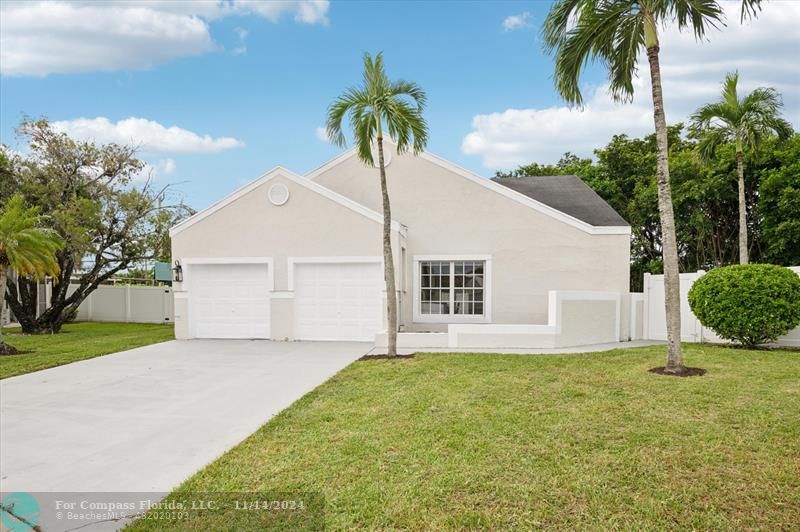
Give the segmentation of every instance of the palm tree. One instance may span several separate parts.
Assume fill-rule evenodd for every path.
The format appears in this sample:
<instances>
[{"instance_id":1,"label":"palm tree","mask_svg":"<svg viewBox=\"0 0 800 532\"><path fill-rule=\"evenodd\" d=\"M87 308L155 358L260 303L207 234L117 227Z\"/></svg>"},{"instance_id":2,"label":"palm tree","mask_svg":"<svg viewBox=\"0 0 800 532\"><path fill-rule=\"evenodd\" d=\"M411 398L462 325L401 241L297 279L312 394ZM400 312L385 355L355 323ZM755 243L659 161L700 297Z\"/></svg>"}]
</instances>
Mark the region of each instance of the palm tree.
<instances>
[{"instance_id":1,"label":"palm tree","mask_svg":"<svg viewBox=\"0 0 800 532\"><path fill-rule=\"evenodd\" d=\"M0 304L5 300L7 278L9 268L15 271L17 275L25 275L41 278L47 275L56 276L59 272L59 265L55 253L63 247L63 241L54 231L39 227L40 219L37 208L29 208L25 206L23 196L16 194L8 199L0 212ZM0 327L0 354L11 354L17 351L3 341Z\"/></svg>"},{"instance_id":2,"label":"palm tree","mask_svg":"<svg viewBox=\"0 0 800 532\"><path fill-rule=\"evenodd\" d=\"M661 81L659 57L659 29L669 22L677 23L680 30L690 27L696 38L701 39L709 27L716 27L722 16L722 9L716 0L557 0L551 8L543 25L542 34L547 51L555 54L555 85L562 98L573 105L582 105L583 100L579 85L581 72L585 64L592 60L598 60L608 68L611 95L617 101L631 101L634 93L633 78L637 73L637 61L642 51L646 51L650 72L657 150L657 174L658 202L662 233L662 252L665 280L665 299L668 343L666 372L676 374L684 372L680 340L680 296L678 252L668 166L668 140ZM742 17L753 16L760 7L761 0L742 0Z\"/></svg>"},{"instance_id":3,"label":"palm tree","mask_svg":"<svg viewBox=\"0 0 800 532\"><path fill-rule=\"evenodd\" d=\"M378 53L374 59L367 53L363 57L364 66L362 86L348 88L329 106L327 120L327 133L330 140L341 148L347 145L342 125L345 115L349 116L358 156L364 163L374 166L373 147L377 147L378 163L381 185L383 213L383 258L387 297L388 337L388 356L396 356L397 316L397 299L391 238L391 211L384 158L383 137L384 128L395 142L397 153L405 153L410 147L415 155L423 150L428 140L428 128L422 114L426 101L426 94L417 84L402 80L390 81L384 70L382 53Z\"/></svg>"},{"instance_id":4,"label":"palm tree","mask_svg":"<svg viewBox=\"0 0 800 532\"><path fill-rule=\"evenodd\" d=\"M738 71L726 76L720 100L703 106L692 115L692 126L702 134L697 147L701 158L707 161L712 158L720 144L732 142L735 147L738 181L739 223L739 255L741 264L749 263L747 220L744 177L744 149L757 150L764 137L774 134L783 139L788 138L792 133L792 126L780 116L781 98L775 89L760 87L740 99L737 90L739 76Z\"/></svg>"}]
</instances>

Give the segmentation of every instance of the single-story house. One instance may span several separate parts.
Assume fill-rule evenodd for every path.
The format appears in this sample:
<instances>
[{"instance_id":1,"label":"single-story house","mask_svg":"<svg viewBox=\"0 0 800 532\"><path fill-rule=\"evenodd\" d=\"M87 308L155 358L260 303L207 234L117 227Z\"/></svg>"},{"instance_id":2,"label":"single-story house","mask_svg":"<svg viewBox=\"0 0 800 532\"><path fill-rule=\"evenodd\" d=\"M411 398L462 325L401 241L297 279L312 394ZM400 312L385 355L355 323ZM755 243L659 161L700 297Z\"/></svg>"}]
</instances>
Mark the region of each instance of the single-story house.
<instances>
[{"instance_id":1,"label":"single-story house","mask_svg":"<svg viewBox=\"0 0 800 532\"><path fill-rule=\"evenodd\" d=\"M398 155L391 143L387 143L387 171L392 211L391 234L394 252L401 333L450 332L453 326L499 325L544 327L553 324L554 292L606 294L615 306L614 326L625 336L625 326L620 324L620 295L628 295L630 226L602 199L576 176L530 177L489 180L429 153ZM183 281L174 283L176 338L264 338L276 340L373 340L386 329L385 290L382 262L382 211L378 169L362 164L353 148L303 176L279 166L172 228L172 257L180 266Z\"/></svg>"}]
</instances>

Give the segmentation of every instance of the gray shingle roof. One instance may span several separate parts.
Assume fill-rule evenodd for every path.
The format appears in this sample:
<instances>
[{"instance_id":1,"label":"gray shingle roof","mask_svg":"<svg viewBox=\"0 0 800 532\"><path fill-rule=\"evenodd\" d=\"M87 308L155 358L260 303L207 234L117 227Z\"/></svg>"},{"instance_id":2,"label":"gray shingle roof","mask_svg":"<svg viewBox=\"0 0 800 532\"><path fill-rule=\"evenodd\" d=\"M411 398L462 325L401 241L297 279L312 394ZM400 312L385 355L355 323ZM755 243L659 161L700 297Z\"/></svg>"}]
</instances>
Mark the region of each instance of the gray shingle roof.
<instances>
[{"instance_id":1,"label":"gray shingle roof","mask_svg":"<svg viewBox=\"0 0 800 532\"><path fill-rule=\"evenodd\" d=\"M500 184L536 200L593 226L630 226L627 222L604 200L578 177L573 175L562 176L531 176L507 178L495 178L494 181Z\"/></svg>"}]
</instances>

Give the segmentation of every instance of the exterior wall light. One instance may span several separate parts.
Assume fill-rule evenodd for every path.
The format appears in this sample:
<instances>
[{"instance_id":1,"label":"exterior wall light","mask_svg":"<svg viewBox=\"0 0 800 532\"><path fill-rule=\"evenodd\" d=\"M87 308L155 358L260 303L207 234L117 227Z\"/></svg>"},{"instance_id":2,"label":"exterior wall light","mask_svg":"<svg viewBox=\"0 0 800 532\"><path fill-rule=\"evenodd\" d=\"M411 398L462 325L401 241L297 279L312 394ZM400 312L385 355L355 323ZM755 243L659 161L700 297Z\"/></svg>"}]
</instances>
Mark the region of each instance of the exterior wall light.
<instances>
[{"instance_id":1,"label":"exterior wall light","mask_svg":"<svg viewBox=\"0 0 800 532\"><path fill-rule=\"evenodd\" d=\"M183 276L182 267L178 259L174 262L174 266L172 269L174 273L173 281L177 282L182 282L183 280Z\"/></svg>"}]
</instances>

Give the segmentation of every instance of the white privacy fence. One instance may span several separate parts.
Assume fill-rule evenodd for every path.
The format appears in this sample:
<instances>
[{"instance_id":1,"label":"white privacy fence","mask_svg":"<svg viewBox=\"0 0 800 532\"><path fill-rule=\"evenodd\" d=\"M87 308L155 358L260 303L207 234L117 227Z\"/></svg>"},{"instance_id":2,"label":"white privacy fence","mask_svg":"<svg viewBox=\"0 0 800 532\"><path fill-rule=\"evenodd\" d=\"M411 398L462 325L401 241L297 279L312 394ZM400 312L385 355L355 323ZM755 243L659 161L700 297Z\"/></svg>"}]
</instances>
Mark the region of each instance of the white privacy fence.
<instances>
[{"instance_id":1,"label":"white privacy fence","mask_svg":"<svg viewBox=\"0 0 800 532\"><path fill-rule=\"evenodd\" d=\"M666 340L666 326L664 292L664 276L645 274L643 299L644 299L643 320L644 338L656 340ZM680 274L681 316L681 340L689 342L724 342L713 331L703 326L692 312L688 302L688 293L694 282L702 276L705 272L701 270L694 273ZM779 339L776 344L786 346L800 346L800 326ZM789 268L800 275L800 265Z\"/></svg>"},{"instance_id":2,"label":"white privacy fence","mask_svg":"<svg viewBox=\"0 0 800 532\"><path fill-rule=\"evenodd\" d=\"M146 323L172 323L174 319L173 297L171 288L166 286L162 287L130 286L113 286L101 285L87 297L80 306L76 319L80 321L104 321Z\"/></svg>"}]
</instances>

